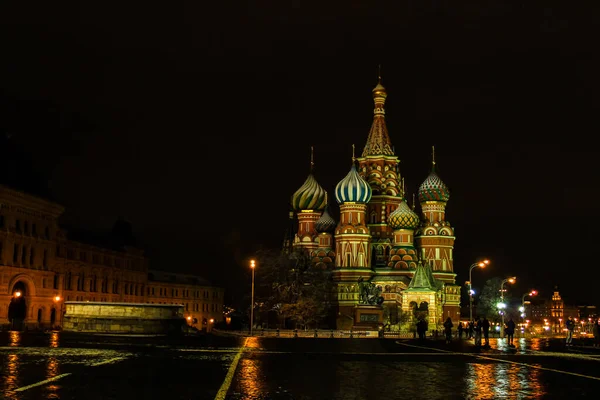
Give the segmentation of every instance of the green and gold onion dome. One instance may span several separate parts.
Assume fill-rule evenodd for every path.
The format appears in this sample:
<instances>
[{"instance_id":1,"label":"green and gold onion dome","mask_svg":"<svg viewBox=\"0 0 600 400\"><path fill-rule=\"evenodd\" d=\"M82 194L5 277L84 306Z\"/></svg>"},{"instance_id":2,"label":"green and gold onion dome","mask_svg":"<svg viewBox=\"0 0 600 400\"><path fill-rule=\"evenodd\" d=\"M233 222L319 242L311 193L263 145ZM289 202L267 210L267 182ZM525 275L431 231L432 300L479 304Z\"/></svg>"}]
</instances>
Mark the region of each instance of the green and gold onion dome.
<instances>
[{"instance_id":1,"label":"green and gold onion dome","mask_svg":"<svg viewBox=\"0 0 600 400\"><path fill-rule=\"evenodd\" d=\"M394 229L410 229L415 230L419 225L419 218L417 214L410 208L404 199L399 205L388 217L388 224Z\"/></svg>"},{"instance_id":2,"label":"green and gold onion dome","mask_svg":"<svg viewBox=\"0 0 600 400\"><path fill-rule=\"evenodd\" d=\"M291 201L293 210L295 211L308 210L313 210L320 211L324 210L327 204L327 199L326 192L317 182L311 172L303 185L293 194Z\"/></svg>"},{"instance_id":3,"label":"green and gold onion dome","mask_svg":"<svg viewBox=\"0 0 600 400\"><path fill-rule=\"evenodd\" d=\"M433 169L432 171L422 184L420 186L418 192L419 202L434 201L447 202L450 196L449 190L448 188L439 177Z\"/></svg>"},{"instance_id":4,"label":"green and gold onion dome","mask_svg":"<svg viewBox=\"0 0 600 400\"><path fill-rule=\"evenodd\" d=\"M315 224L315 228L317 232L321 233L325 232L330 233L334 231L337 225L335 221L330 215L326 207L324 211L319 220Z\"/></svg>"},{"instance_id":5,"label":"green and gold onion dome","mask_svg":"<svg viewBox=\"0 0 600 400\"><path fill-rule=\"evenodd\" d=\"M348 202L367 203L371 198L372 194L372 190L370 186L357 172L355 165L353 165L349 173L336 185L335 194L336 199L339 204Z\"/></svg>"}]
</instances>

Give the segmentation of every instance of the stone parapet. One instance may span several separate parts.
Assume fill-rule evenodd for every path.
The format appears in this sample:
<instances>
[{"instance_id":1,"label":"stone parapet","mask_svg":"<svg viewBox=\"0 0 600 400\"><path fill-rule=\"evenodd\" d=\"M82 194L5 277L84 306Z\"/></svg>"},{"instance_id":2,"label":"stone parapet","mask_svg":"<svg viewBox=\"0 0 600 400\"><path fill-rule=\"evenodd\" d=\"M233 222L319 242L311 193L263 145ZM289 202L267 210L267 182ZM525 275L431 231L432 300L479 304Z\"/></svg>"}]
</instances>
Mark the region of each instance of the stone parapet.
<instances>
[{"instance_id":1,"label":"stone parapet","mask_svg":"<svg viewBox=\"0 0 600 400\"><path fill-rule=\"evenodd\" d=\"M65 302L66 311L64 316L63 331L95 333L130 334L165 334L181 332L185 322L183 315L183 305L175 304L168 305L158 304L112 303L90 302Z\"/></svg>"}]
</instances>

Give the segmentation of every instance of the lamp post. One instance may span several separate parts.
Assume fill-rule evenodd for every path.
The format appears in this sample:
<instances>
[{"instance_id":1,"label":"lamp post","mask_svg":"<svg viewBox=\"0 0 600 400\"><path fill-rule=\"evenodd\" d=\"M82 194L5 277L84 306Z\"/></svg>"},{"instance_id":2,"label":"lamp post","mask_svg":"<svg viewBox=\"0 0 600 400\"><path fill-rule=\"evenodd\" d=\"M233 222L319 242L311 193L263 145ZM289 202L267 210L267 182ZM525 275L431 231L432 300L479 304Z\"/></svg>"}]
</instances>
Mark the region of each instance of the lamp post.
<instances>
[{"instance_id":1,"label":"lamp post","mask_svg":"<svg viewBox=\"0 0 600 400\"><path fill-rule=\"evenodd\" d=\"M58 326L62 328L62 306L61 297L58 295L56 295L53 299L57 306L58 310L58 317L54 322L58 324ZM55 328L53 327L52 327L53 329Z\"/></svg>"},{"instance_id":2,"label":"lamp post","mask_svg":"<svg viewBox=\"0 0 600 400\"><path fill-rule=\"evenodd\" d=\"M538 295L536 290L531 290L530 292L526 293L522 296L521 306L520 309L522 319L522 323L524 326L526 316L525 309L525 305L524 300L525 302L525 297Z\"/></svg>"},{"instance_id":3,"label":"lamp post","mask_svg":"<svg viewBox=\"0 0 600 400\"><path fill-rule=\"evenodd\" d=\"M470 317L469 322L473 321L473 315L472 313L473 303L472 278L472 271L475 267L479 267L483 268L484 267L490 263L490 261L486 259L486 260L472 264L469 269L469 315Z\"/></svg>"},{"instance_id":4,"label":"lamp post","mask_svg":"<svg viewBox=\"0 0 600 400\"><path fill-rule=\"evenodd\" d=\"M253 324L254 304L254 290L255 274L255 270L256 264L255 260L251 260L250 263L250 267L252 271L252 275L251 296L251 309L250 330L250 336L253 336Z\"/></svg>"},{"instance_id":5,"label":"lamp post","mask_svg":"<svg viewBox=\"0 0 600 400\"><path fill-rule=\"evenodd\" d=\"M505 313L504 310L507 307L504 303L504 284L508 282L512 284L516 281L516 277L509 277L511 278L504 279L501 283L501 289L500 287L501 295L501 302L502 306L501 317L502 321L501 322L501 335L503 338L504 334L504 321L505 323L504 316Z\"/></svg>"}]
</instances>

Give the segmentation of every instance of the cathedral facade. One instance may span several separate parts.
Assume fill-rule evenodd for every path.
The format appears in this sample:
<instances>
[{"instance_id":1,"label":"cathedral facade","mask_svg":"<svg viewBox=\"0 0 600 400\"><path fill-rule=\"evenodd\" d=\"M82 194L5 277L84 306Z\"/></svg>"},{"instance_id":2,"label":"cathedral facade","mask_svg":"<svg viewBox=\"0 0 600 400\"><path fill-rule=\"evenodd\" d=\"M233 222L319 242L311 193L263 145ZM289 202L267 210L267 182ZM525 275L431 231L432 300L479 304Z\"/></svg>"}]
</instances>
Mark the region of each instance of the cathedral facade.
<instances>
[{"instance_id":1,"label":"cathedral facade","mask_svg":"<svg viewBox=\"0 0 600 400\"><path fill-rule=\"evenodd\" d=\"M335 187L334 197L340 208L340 220L336 222L328 212L328 194L318 183L311 172L305 182L292 196L292 208L298 220L298 228L293 241L293 247L310 255L313 262L331 269L335 287L332 299L336 313L336 329L351 329L359 325L357 309L368 300L362 294L366 281L371 288L376 288L377 299L375 306L383 311L383 325L390 330L412 330L417 320L422 319L426 321L430 330L439 329L446 318L450 317L456 325L460 315L460 286L456 285L453 264L454 230L445 217L445 210L449 197L449 189L436 173L434 156L430 173L419 187L418 194L420 213L416 212L415 201L409 206L399 165L399 159L394 151L386 125L384 107L387 93L380 80L373 90L374 112L372 125L360 158L353 155L350 171Z\"/></svg>"}]
</instances>

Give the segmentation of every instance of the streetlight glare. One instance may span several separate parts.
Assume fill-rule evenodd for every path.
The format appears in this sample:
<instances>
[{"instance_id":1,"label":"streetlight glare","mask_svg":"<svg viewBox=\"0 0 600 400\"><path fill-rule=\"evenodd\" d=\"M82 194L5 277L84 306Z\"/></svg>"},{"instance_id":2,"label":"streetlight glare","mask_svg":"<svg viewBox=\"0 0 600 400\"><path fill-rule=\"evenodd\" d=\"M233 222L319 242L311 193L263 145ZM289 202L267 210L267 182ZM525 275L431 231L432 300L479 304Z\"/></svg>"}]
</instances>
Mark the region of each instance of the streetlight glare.
<instances>
[{"instance_id":1,"label":"streetlight glare","mask_svg":"<svg viewBox=\"0 0 600 400\"><path fill-rule=\"evenodd\" d=\"M254 269L255 268L256 264L255 260L250 260L250 268Z\"/></svg>"},{"instance_id":2,"label":"streetlight glare","mask_svg":"<svg viewBox=\"0 0 600 400\"><path fill-rule=\"evenodd\" d=\"M18 298L19 297L23 294L19 291L16 291L14 294L14 296Z\"/></svg>"},{"instance_id":3,"label":"streetlight glare","mask_svg":"<svg viewBox=\"0 0 600 400\"><path fill-rule=\"evenodd\" d=\"M508 282L512 284L513 283L516 281L516 277L511 277L513 278L508 279Z\"/></svg>"},{"instance_id":4,"label":"streetlight glare","mask_svg":"<svg viewBox=\"0 0 600 400\"><path fill-rule=\"evenodd\" d=\"M537 290L533 290L530 292L530 296L534 296L538 294Z\"/></svg>"},{"instance_id":5,"label":"streetlight glare","mask_svg":"<svg viewBox=\"0 0 600 400\"><path fill-rule=\"evenodd\" d=\"M60 296L57 296L53 299L57 302L61 300Z\"/></svg>"}]
</instances>

